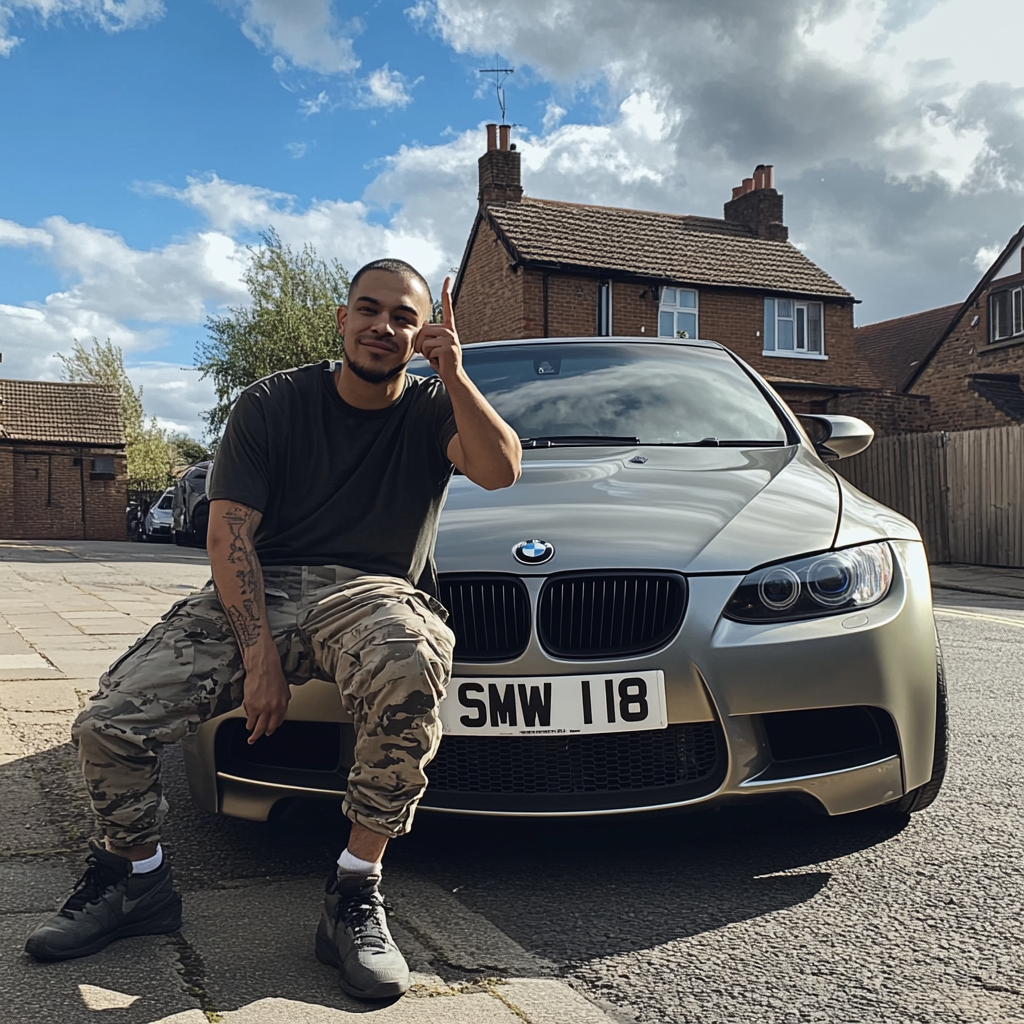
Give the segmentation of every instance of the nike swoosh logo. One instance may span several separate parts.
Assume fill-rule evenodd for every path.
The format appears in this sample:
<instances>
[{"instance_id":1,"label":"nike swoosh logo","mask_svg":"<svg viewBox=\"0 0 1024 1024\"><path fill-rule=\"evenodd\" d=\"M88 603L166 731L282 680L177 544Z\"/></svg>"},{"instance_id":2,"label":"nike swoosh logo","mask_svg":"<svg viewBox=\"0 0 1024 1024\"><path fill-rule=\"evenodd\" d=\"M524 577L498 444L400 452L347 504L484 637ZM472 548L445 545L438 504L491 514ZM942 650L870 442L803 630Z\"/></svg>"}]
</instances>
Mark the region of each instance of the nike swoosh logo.
<instances>
[{"instance_id":1,"label":"nike swoosh logo","mask_svg":"<svg viewBox=\"0 0 1024 1024\"><path fill-rule=\"evenodd\" d=\"M126 914L130 913L144 897L140 897L134 900L129 900L125 895L122 899L122 912Z\"/></svg>"}]
</instances>

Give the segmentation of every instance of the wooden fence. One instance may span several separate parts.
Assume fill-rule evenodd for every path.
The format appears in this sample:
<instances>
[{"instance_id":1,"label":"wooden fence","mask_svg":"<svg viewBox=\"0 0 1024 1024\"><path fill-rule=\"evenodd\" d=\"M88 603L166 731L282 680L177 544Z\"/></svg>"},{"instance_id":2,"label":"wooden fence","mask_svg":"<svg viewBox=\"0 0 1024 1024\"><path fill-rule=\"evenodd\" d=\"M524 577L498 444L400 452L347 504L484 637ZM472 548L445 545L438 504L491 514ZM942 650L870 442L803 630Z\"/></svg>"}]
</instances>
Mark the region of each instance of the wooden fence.
<instances>
[{"instance_id":1,"label":"wooden fence","mask_svg":"<svg viewBox=\"0 0 1024 1024\"><path fill-rule=\"evenodd\" d=\"M867 451L833 466L856 487L916 522L922 533L931 562L956 562L1024 568L1024 427L1006 427L958 432L913 434L877 438Z\"/></svg>"}]
</instances>

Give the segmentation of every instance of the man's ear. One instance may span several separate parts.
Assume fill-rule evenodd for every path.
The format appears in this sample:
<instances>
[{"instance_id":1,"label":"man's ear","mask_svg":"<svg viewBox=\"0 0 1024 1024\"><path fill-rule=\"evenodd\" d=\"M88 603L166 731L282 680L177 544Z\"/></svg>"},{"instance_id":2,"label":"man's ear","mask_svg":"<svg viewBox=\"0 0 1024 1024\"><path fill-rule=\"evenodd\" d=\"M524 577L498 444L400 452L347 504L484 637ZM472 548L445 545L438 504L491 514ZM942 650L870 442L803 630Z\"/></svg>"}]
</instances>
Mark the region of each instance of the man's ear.
<instances>
[{"instance_id":1,"label":"man's ear","mask_svg":"<svg viewBox=\"0 0 1024 1024\"><path fill-rule=\"evenodd\" d=\"M347 318L347 306L338 306L336 313L338 333L340 334L344 334L346 320Z\"/></svg>"}]
</instances>

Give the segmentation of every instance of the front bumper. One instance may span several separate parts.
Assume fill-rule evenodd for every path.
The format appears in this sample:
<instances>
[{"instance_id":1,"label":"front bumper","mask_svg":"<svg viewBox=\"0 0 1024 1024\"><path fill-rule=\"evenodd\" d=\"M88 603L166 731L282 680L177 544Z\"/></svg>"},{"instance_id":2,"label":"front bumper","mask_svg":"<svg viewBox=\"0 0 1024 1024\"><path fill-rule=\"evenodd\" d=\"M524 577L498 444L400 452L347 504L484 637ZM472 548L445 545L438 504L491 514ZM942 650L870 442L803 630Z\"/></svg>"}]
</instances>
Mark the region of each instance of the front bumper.
<instances>
[{"instance_id":1,"label":"front bumper","mask_svg":"<svg viewBox=\"0 0 1024 1024\"><path fill-rule=\"evenodd\" d=\"M778 794L811 798L828 814L844 814L892 801L928 780L932 767L936 689L936 660L929 577L921 544L896 540L897 569L891 591L883 602L863 612L792 623L749 625L723 620L720 614L741 576L691 577L687 613L677 637L660 651L614 662L585 664L586 672L662 669L666 675L669 722L679 726L711 723L718 737L720 758L715 767L689 788L644 788L596 794L582 792L561 800L524 796L514 801L428 790L421 808L447 813L530 816L565 816L636 813ZM223 726L243 716L239 710L203 726L186 746L186 764L194 799L206 809L244 818L266 819L276 802L298 796L340 798L344 790L347 761L345 719L334 683L315 680L294 689L288 717L294 723L338 723L338 764L300 769L233 759ZM767 724L777 715L842 708L878 718L880 740L834 756L778 757ZM567 674L579 666L545 655L534 638L524 654L512 664L457 666L456 673L488 676ZM527 578L534 599L543 579Z\"/></svg>"}]
</instances>

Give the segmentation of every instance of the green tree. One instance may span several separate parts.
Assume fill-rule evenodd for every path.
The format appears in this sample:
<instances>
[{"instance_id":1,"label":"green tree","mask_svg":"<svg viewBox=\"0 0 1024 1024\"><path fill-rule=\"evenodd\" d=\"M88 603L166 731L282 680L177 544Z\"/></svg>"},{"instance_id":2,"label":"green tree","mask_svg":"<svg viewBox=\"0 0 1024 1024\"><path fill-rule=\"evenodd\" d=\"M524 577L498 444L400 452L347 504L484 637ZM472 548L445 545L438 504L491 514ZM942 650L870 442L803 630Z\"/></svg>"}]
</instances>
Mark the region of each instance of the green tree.
<instances>
[{"instance_id":1,"label":"green tree","mask_svg":"<svg viewBox=\"0 0 1024 1024\"><path fill-rule=\"evenodd\" d=\"M184 434L172 435L171 440L176 449L179 465L190 465L197 462L212 459L213 455L213 448L205 446L200 442Z\"/></svg>"},{"instance_id":2,"label":"green tree","mask_svg":"<svg viewBox=\"0 0 1024 1024\"><path fill-rule=\"evenodd\" d=\"M252 300L251 305L229 308L227 315L207 317L208 338L197 345L195 366L214 381L218 404L204 414L210 436L218 436L225 423L232 405L241 390L270 373L296 366L342 355L342 345L336 329L336 308L347 301L349 278L343 266L335 260L326 263L309 243L296 253L271 230L261 235L262 245L248 249L251 255L244 279Z\"/></svg>"},{"instance_id":3,"label":"green tree","mask_svg":"<svg viewBox=\"0 0 1024 1024\"><path fill-rule=\"evenodd\" d=\"M70 355L56 354L63 364L62 378L66 380L112 385L118 390L126 439L127 472L131 481L156 487L165 485L178 461L176 444L168 433L159 427L154 416L147 423L142 402L143 390L134 388L125 371L122 350L108 339L102 343L94 338L90 349L75 339Z\"/></svg>"}]
</instances>

